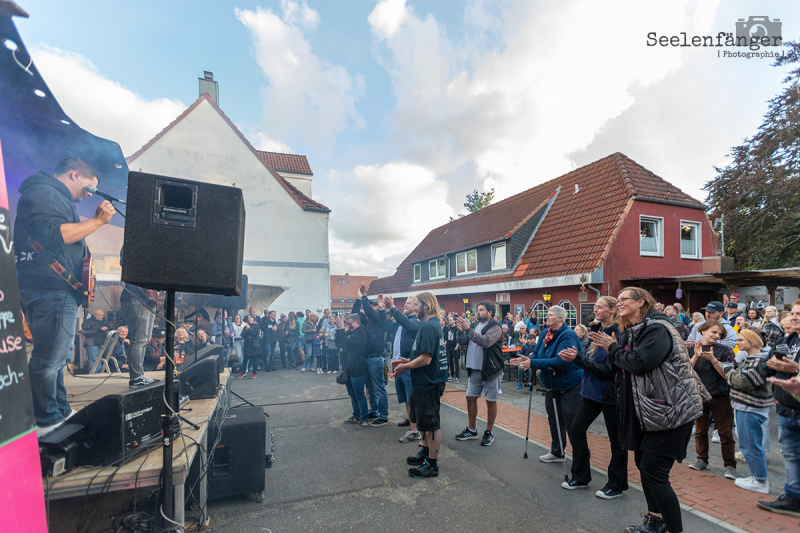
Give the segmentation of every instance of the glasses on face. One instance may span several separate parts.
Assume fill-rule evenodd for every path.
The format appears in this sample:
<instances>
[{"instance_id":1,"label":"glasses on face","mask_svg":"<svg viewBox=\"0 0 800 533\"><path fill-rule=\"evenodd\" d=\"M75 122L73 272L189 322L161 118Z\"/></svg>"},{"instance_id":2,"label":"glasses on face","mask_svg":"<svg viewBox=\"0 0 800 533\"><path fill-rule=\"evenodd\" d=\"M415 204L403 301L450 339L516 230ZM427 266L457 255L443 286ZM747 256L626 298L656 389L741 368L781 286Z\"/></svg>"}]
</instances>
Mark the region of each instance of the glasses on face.
<instances>
[{"instance_id":1,"label":"glasses on face","mask_svg":"<svg viewBox=\"0 0 800 533\"><path fill-rule=\"evenodd\" d=\"M351 322L345 322L345 324L349 327L353 327L354 323L355 322L349 321Z\"/></svg>"},{"instance_id":2,"label":"glasses on face","mask_svg":"<svg viewBox=\"0 0 800 533\"><path fill-rule=\"evenodd\" d=\"M617 298L618 303L623 303L626 301L631 300L635 300L638 298L630 297L621 297L621 296Z\"/></svg>"}]
</instances>

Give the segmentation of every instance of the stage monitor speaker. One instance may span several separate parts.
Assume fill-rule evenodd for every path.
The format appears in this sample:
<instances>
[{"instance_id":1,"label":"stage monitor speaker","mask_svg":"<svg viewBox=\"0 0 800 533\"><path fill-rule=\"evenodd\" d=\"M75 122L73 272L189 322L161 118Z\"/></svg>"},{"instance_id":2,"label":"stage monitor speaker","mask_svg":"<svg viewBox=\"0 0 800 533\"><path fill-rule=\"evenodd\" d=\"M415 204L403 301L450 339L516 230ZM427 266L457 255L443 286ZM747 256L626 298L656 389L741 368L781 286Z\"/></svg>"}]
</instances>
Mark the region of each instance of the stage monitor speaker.
<instances>
[{"instance_id":1,"label":"stage monitor speaker","mask_svg":"<svg viewBox=\"0 0 800 533\"><path fill-rule=\"evenodd\" d=\"M164 382L130 390L119 394L108 395L86 406L69 419L68 425L83 425L83 432L80 438L75 437L79 444L78 465L103 465L121 459L127 454L133 452L139 447L161 437L162 433L162 426ZM179 409L180 388L177 383L173 388L173 409Z\"/></svg>"},{"instance_id":2,"label":"stage monitor speaker","mask_svg":"<svg viewBox=\"0 0 800 533\"><path fill-rule=\"evenodd\" d=\"M184 371L196 363L208 357L217 356L217 370L220 375L224 370L224 356L225 348L221 345L210 345L201 349L185 358L181 364L177 366L178 373Z\"/></svg>"},{"instance_id":3,"label":"stage monitor speaker","mask_svg":"<svg viewBox=\"0 0 800 533\"><path fill-rule=\"evenodd\" d=\"M248 279L247 275L242 275L241 294L237 296L232 296L210 295L208 306L214 308L220 308L232 310L244 309L248 307ZM202 297L203 295L198 295Z\"/></svg>"},{"instance_id":4,"label":"stage monitor speaker","mask_svg":"<svg viewBox=\"0 0 800 533\"><path fill-rule=\"evenodd\" d=\"M178 375L181 388L181 394L189 396L190 400L215 398L220 384L219 375L219 360L221 357L217 355L211 355L196 362L187 368Z\"/></svg>"},{"instance_id":5,"label":"stage monitor speaker","mask_svg":"<svg viewBox=\"0 0 800 533\"><path fill-rule=\"evenodd\" d=\"M146 288L158 290L174 289L178 292L231 295L239 295L241 290L245 216L242 189L130 171L128 181L126 220L124 232L124 251L122 261L122 281Z\"/></svg>"},{"instance_id":6,"label":"stage monitor speaker","mask_svg":"<svg viewBox=\"0 0 800 533\"><path fill-rule=\"evenodd\" d=\"M265 477L267 446L267 429L265 416L262 407L239 407L229 410L222 426L220 442L216 446L209 474L208 497L214 499L251 493L259 495L265 490ZM216 434L209 434L209 443L215 442Z\"/></svg>"}]
</instances>

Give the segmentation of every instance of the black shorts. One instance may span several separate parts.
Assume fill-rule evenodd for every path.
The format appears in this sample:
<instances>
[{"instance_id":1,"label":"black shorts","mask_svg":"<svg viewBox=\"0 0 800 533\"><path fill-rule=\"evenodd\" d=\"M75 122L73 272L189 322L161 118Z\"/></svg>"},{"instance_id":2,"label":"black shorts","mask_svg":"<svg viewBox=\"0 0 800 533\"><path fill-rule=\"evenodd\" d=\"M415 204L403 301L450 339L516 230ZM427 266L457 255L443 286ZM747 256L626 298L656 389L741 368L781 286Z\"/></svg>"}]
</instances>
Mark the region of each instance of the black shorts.
<instances>
[{"instance_id":1,"label":"black shorts","mask_svg":"<svg viewBox=\"0 0 800 533\"><path fill-rule=\"evenodd\" d=\"M440 383L432 389L428 391L420 393L412 389L410 397L410 422L415 423L419 431L432 431L440 429L440 400L445 389L445 383Z\"/></svg>"}]
</instances>

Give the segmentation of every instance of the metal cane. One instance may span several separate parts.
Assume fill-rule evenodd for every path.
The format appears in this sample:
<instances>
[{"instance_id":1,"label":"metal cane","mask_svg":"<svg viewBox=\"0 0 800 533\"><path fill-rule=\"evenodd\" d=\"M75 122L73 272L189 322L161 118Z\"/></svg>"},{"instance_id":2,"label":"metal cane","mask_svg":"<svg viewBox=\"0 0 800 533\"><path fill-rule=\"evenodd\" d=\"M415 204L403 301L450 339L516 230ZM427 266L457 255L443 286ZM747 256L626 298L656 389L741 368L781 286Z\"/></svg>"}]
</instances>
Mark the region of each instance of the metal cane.
<instances>
[{"instance_id":1,"label":"metal cane","mask_svg":"<svg viewBox=\"0 0 800 533\"><path fill-rule=\"evenodd\" d=\"M526 433L525 440L525 449L524 458L527 459L528 457L528 446L529 438L530 418L531 414L532 398L533 388L531 385L529 395L529 405L527 423Z\"/></svg>"}]
</instances>

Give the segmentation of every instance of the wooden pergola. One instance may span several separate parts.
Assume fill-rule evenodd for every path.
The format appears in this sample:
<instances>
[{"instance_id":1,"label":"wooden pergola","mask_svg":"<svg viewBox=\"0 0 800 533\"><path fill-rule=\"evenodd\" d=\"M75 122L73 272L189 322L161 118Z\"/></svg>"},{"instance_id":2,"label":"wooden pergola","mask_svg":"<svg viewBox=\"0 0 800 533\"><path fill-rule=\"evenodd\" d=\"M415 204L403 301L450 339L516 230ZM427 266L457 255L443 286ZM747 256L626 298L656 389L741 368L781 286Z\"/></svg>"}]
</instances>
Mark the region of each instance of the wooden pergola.
<instances>
[{"instance_id":1,"label":"wooden pergola","mask_svg":"<svg viewBox=\"0 0 800 533\"><path fill-rule=\"evenodd\" d=\"M765 286L769 297L770 305L775 305L775 292L778 287L800 287L800 266L782 269L720 272L683 276L647 278L634 278L623 280L621 282L642 287L648 290L661 289L681 289L687 294L687 309L689 305L689 296L693 290L716 291L725 286L730 293L736 293L740 287Z\"/></svg>"}]
</instances>

